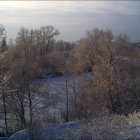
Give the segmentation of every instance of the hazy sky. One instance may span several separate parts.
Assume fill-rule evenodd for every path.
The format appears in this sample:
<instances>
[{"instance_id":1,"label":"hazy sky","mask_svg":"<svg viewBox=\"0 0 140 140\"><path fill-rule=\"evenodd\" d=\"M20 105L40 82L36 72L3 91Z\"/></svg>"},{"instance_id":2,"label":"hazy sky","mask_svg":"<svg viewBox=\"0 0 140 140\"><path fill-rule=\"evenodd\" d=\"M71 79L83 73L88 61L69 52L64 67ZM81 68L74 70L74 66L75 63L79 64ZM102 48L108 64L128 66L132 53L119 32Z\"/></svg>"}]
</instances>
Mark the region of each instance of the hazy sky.
<instances>
[{"instance_id":1,"label":"hazy sky","mask_svg":"<svg viewBox=\"0 0 140 140\"><path fill-rule=\"evenodd\" d=\"M75 41L86 35L86 30L90 30L97 27L103 29L107 28L112 29L115 34L122 33L126 33L134 40L140 40L140 1L102 1L70 1L72 2L66 1L0 1L0 23L4 25L7 30L8 38L15 38L18 31L21 27L34 28L38 28L45 25L52 25L59 30L61 34L58 39L62 39L68 41Z\"/></svg>"}]
</instances>

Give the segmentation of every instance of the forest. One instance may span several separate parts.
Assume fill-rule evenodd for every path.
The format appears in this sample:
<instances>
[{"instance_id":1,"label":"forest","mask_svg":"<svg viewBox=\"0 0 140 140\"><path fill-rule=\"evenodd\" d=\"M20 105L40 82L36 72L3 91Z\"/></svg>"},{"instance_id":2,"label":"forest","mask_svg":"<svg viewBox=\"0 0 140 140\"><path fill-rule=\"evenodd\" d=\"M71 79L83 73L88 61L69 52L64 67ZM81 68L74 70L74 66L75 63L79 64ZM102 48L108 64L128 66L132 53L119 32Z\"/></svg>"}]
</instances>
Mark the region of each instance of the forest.
<instances>
[{"instance_id":1,"label":"forest","mask_svg":"<svg viewBox=\"0 0 140 140\"><path fill-rule=\"evenodd\" d=\"M140 104L140 44L133 41L125 34L114 35L113 31L109 29L104 30L96 28L86 32L84 37L75 42L68 42L61 40L57 40L56 38L61 33L54 27L49 25L41 27L37 29L29 29L22 27L17 34L17 37L13 40L8 41L5 27L1 23L0 28L0 136L4 136L8 137L21 130L28 130L30 140L39 140L38 136L42 127L51 123L64 124L77 121L84 122L85 125L79 129L78 134L71 134L68 130L67 138L76 139L71 137L79 136L79 140L85 140L90 136L94 139L105 139L114 138L119 130L130 128L130 124L134 126L138 123ZM55 138L59 140L63 138ZM109 135L105 137L107 133Z\"/></svg>"}]
</instances>

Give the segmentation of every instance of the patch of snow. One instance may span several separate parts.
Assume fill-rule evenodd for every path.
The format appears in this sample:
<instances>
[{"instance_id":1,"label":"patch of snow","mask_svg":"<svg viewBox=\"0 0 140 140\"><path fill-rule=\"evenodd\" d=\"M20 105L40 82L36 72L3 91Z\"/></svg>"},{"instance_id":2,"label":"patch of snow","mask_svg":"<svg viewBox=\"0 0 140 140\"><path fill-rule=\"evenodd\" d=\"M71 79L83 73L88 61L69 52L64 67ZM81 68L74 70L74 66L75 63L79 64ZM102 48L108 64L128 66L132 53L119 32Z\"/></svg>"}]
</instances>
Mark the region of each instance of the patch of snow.
<instances>
[{"instance_id":1,"label":"patch of snow","mask_svg":"<svg viewBox=\"0 0 140 140\"><path fill-rule=\"evenodd\" d=\"M24 129L26 130L22 130L17 132L10 137L10 140L29 140L29 137L28 130Z\"/></svg>"},{"instance_id":2,"label":"patch of snow","mask_svg":"<svg viewBox=\"0 0 140 140\"><path fill-rule=\"evenodd\" d=\"M0 140L9 140L9 138L4 137L0 137Z\"/></svg>"},{"instance_id":3,"label":"patch of snow","mask_svg":"<svg viewBox=\"0 0 140 140\"><path fill-rule=\"evenodd\" d=\"M39 132L40 134L39 135L40 140L55 140L56 137L60 137L63 136L66 130L69 129L76 131L77 130L82 126L84 125L84 122L82 121L78 121L76 122L71 122L63 124L51 123L49 123L46 127L42 128L40 128L40 132ZM29 138L28 132L27 130L23 130L21 131L20 131L16 133L10 137L10 140L28 140ZM34 136L37 137L38 137L38 136Z\"/></svg>"}]
</instances>

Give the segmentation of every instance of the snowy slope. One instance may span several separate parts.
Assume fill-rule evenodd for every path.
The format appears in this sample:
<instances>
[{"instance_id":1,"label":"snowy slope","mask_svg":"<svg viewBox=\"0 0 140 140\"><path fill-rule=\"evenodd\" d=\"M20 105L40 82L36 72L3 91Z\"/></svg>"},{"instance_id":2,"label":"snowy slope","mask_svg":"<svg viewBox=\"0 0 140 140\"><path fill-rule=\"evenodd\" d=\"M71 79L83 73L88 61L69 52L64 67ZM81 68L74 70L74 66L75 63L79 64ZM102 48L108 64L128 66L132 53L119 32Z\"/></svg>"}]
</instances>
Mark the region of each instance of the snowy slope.
<instances>
[{"instance_id":1,"label":"snowy slope","mask_svg":"<svg viewBox=\"0 0 140 140\"><path fill-rule=\"evenodd\" d=\"M0 140L9 140L9 138L6 138L0 137Z\"/></svg>"},{"instance_id":2,"label":"snowy slope","mask_svg":"<svg viewBox=\"0 0 140 140\"><path fill-rule=\"evenodd\" d=\"M77 131L80 127L84 125L83 121L79 121L75 122L71 122L63 124L51 123L46 126L47 127L41 128L40 127L39 134L36 133L35 139L36 138L40 140L54 140L59 137L59 138L63 138L65 134L65 132L69 129L75 131ZM24 130L20 131L16 133L10 137L10 140L28 140L29 136L28 137L28 132L27 130Z\"/></svg>"}]
</instances>

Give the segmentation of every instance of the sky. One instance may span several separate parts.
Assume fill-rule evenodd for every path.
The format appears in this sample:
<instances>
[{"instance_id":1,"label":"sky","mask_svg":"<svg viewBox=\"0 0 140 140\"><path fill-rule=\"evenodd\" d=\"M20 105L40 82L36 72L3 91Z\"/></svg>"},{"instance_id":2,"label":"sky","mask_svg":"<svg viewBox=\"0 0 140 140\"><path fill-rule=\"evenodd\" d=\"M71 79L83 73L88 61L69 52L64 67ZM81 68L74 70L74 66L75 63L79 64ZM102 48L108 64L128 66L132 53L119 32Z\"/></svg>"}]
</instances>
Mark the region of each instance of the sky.
<instances>
[{"instance_id":1,"label":"sky","mask_svg":"<svg viewBox=\"0 0 140 140\"><path fill-rule=\"evenodd\" d=\"M46 25L51 25L55 27L55 28L59 30L60 34L56 39L61 39L67 41L76 41L83 37L85 37L88 30L92 30L93 28L106 29L112 29L114 34L124 33L128 34L131 39L132 40L136 41L140 40L140 1L0 1L0 24L4 25L7 31L8 40L10 38L14 39L16 37L17 33L21 27L32 29L36 29Z\"/></svg>"}]
</instances>

